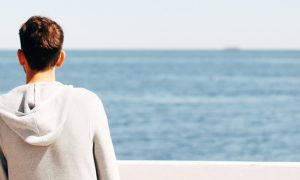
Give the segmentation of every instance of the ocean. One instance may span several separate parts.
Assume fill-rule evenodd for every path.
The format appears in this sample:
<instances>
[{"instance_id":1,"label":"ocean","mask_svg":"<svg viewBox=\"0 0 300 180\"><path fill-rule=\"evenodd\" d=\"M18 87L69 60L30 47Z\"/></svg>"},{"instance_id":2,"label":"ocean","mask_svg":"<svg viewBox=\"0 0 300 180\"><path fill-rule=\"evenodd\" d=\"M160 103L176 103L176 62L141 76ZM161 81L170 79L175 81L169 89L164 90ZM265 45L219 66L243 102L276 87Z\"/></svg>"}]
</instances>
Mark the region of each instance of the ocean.
<instances>
[{"instance_id":1,"label":"ocean","mask_svg":"<svg viewBox=\"0 0 300 180\"><path fill-rule=\"evenodd\" d=\"M78 51L66 50L67 58L63 67L57 70L57 80L64 83L86 88L95 92L102 100L108 115L110 128L117 159L124 160L195 160L218 161L300 161L300 51L241 51L235 50L179 51ZM24 83L24 71L18 64L15 51L0 51L0 92L3 93L15 87Z\"/></svg>"}]
</instances>

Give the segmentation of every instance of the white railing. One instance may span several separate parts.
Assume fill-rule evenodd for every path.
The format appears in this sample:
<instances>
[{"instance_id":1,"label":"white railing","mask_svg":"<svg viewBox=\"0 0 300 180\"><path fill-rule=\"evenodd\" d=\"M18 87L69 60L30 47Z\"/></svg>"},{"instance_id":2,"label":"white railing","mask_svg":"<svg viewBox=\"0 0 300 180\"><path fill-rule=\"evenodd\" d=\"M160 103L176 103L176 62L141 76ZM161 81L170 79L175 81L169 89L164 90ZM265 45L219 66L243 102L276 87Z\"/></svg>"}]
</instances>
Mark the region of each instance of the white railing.
<instances>
[{"instance_id":1,"label":"white railing","mask_svg":"<svg viewBox=\"0 0 300 180\"><path fill-rule=\"evenodd\" d=\"M278 162L214 162L192 161L142 161L120 160L118 162L121 176L121 180L300 180L300 163Z\"/></svg>"}]
</instances>

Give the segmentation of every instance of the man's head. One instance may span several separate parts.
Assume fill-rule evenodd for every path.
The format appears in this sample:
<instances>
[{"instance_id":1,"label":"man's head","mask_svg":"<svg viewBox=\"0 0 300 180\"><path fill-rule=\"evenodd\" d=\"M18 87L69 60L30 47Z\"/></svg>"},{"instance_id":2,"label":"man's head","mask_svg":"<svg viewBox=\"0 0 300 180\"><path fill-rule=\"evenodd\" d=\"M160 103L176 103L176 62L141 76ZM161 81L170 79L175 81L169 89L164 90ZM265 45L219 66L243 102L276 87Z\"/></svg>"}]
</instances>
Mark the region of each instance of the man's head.
<instances>
[{"instance_id":1,"label":"man's head","mask_svg":"<svg viewBox=\"0 0 300 180\"><path fill-rule=\"evenodd\" d=\"M55 66L61 66L62 62L58 61L63 61L64 55L62 51L62 47L64 38L64 34L62 28L54 21L48 18L39 16L33 16L26 21L21 27L19 31L20 41L22 50L19 50L18 53L19 60L21 65L25 65L29 66L30 70L37 72L46 70L51 68Z\"/></svg>"}]
</instances>

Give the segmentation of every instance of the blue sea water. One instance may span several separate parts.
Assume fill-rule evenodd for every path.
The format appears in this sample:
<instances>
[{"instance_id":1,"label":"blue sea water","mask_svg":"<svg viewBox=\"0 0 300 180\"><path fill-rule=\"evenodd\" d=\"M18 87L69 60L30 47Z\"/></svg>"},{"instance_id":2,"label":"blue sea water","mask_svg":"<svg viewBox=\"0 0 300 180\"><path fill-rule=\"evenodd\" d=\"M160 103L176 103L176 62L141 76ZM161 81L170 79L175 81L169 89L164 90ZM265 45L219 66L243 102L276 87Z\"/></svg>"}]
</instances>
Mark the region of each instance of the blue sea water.
<instances>
[{"instance_id":1,"label":"blue sea water","mask_svg":"<svg viewBox=\"0 0 300 180\"><path fill-rule=\"evenodd\" d=\"M67 58L63 67L57 71L58 81L87 88L95 92L102 98L108 114L113 142L118 159L175 160L224 160L247 161L300 161L300 51L67 51ZM3 93L24 82L24 72L17 64L16 51L0 51L0 92Z\"/></svg>"}]
</instances>

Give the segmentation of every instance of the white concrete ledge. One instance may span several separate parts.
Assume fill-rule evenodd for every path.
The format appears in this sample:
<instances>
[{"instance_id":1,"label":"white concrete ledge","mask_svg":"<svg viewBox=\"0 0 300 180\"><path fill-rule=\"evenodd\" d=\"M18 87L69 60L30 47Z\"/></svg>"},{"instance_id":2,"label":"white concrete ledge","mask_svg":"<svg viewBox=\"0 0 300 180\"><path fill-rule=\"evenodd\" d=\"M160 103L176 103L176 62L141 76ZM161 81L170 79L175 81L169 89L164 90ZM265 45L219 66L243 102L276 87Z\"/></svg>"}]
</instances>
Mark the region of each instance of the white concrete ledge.
<instances>
[{"instance_id":1,"label":"white concrete ledge","mask_svg":"<svg viewBox=\"0 0 300 180\"><path fill-rule=\"evenodd\" d=\"M300 163L280 162L223 162L187 161L141 161L119 160L118 163L121 176L121 180L300 180Z\"/></svg>"}]
</instances>

